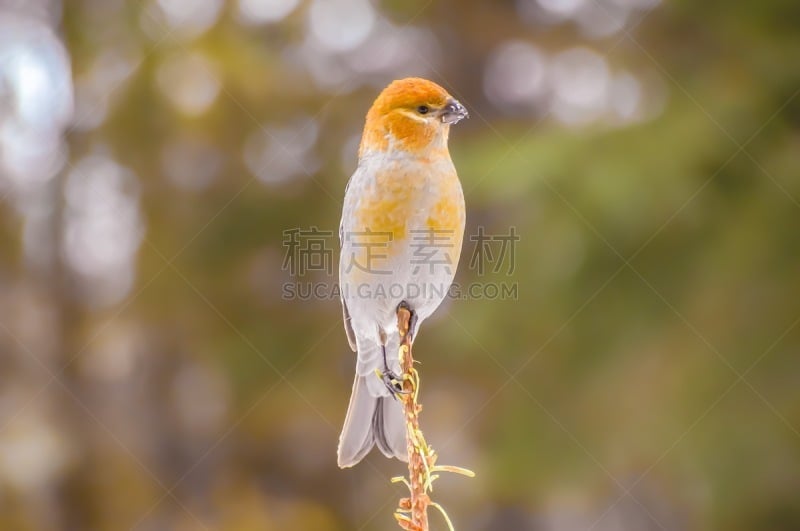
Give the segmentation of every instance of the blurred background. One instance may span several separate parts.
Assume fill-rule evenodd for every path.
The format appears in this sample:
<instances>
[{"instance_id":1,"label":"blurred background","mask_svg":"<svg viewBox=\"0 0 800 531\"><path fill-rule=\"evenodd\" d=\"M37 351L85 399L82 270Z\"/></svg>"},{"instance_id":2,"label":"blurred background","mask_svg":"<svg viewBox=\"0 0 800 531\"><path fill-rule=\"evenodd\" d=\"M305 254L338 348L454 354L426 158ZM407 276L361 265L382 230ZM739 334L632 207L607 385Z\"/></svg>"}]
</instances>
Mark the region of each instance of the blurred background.
<instances>
[{"instance_id":1,"label":"blurred background","mask_svg":"<svg viewBox=\"0 0 800 531\"><path fill-rule=\"evenodd\" d=\"M477 478L443 477L434 492L461 531L800 530L800 68L800 4L791 0L724 2L637 0L192 0L0 0L0 530L387 530L404 487L389 482L406 468L375 453L351 471L336 469L335 450L352 382L354 358L346 343L336 289L339 211L366 111L380 88L393 79L417 74L438 81L467 106L472 118L452 129L451 151L465 189L469 225L457 281L470 290L450 298L427 324L415 346L422 373L423 429L444 463L472 468Z\"/></svg>"}]
</instances>

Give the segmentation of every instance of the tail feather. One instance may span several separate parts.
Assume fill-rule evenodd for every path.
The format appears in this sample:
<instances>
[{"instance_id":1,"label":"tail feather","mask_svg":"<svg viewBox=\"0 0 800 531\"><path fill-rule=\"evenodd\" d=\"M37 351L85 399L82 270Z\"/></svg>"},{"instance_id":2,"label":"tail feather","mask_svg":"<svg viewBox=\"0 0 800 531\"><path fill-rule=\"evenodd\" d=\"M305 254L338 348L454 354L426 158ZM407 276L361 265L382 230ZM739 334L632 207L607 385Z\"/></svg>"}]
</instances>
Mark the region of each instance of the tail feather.
<instances>
[{"instance_id":1,"label":"tail feather","mask_svg":"<svg viewBox=\"0 0 800 531\"><path fill-rule=\"evenodd\" d=\"M367 384L367 378L377 378L374 374L365 376L356 375L343 429L340 437L338 451L338 465L342 468L351 467L361 461L376 444L384 455L406 461L405 424L403 411L400 402L390 397L373 396Z\"/></svg>"},{"instance_id":2,"label":"tail feather","mask_svg":"<svg viewBox=\"0 0 800 531\"><path fill-rule=\"evenodd\" d=\"M374 444L374 437L372 431L371 419L374 414L378 399L370 394L367 388L365 377L356 375L342 432L340 436L338 451L338 465L342 468L350 467L358 463L370 450Z\"/></svg>"},{"instance_id":3,"label":"tail feather","mask_svg":"<svg viewBox=\"0 0 800 531\"><path fill-rule=\"evenodd\" d=\"M382 397L378 402L373 420L372 431L376 444L384 455L390 458L394 457L402 461L407 461L407 454L404 411L400 402L390 397Z\"/></svg>"}]
</instances>

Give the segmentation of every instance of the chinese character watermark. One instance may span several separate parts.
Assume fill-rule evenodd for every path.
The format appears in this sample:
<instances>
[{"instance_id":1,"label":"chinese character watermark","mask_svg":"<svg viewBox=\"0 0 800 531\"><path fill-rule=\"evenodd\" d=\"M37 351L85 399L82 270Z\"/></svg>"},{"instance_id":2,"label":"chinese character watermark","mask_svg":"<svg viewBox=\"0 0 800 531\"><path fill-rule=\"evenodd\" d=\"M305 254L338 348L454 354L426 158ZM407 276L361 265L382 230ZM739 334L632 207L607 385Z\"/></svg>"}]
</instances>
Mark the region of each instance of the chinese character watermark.
<instances>
[{"instance_id":1,"label":"chinese character watermark","mask_svg":"<svg viewBox=\"0 0 800 531\"><path fill-rule=\"evenodd\" d=\"M447 275L452 275L451 263L452 264L451 254L445 250L454 248L453 238L454 230L439 230L430 228L425 230L411 230L412 240L411 246L414 250L411 262L413 266L412 274L419 274L422 266L427 266L429 274L433 275L437 266L442 266Z\"/></svg>"},{"instance_id":2,"label":"chinese character watermark","mask_svg":"<svg viewBox=\"0 0 800 531\"><path fill-rule=\"evenodd\" d=\"M334 231L321 229L314 226L306 229L296 228L283 230L283 245L286 251L281 266L293 276L300 277L311 271L322 271L333 276L334 250L339 248ZM483 276L490 272L496 274L503 272L509 276L514 274L516 266L516 245L521 239L514 226L510 227L507 233L487 233L484 226L478 226L476 232L468 236L468 241L473 244L470 250L467 245L462 252L465 256L469 253L468 269L476 272L478 276ZM449 275L453 274L453 266L459 251L455 247L456 231L430 228L409 231L410 269L412 275L426 274L430 275L442 271ZM389 260L394 237L392 232L365 231L347 232L341 235L342 243L347 245L348 252L341 255L342 269L347 273L355 269L371 274L390 275L394 273Z\"/></svg>"},{"instance_id":3,"label":"chinese character watermark","mask_svg":"<svg viewBox=\"0 0 800 531\"><path fill-rule=\"evenodd\" d=\"M506 275L513 275L515 270L516 244L520 239L515 227L510 227L508 234L498 234L486 235L484 226L479 226L477 233L470 235L470 241L476 242L468 266L471 270L476 270L479 276L483 276L486 271L486 263L492 265L492 273L499 273L505 264L507 264Z\"/></svg>"},{"instance_id":4,"label":"chinese character watermark","mask_svg":"<svg viewBox=\"0 0 800 531\"><path fill-rule=\"evenodd\" d=\"M375 232L368 230L363 232L348 232L344 234L345 241L349 243L352 250L348 258L348 262L344 272L349 273L354 266L360 270L372 274L378 274L389 275L393 273L390 269L379 269L374 262L388 259L388 255L380 249L387 249L389 245L393 240L393 234L390 232Z\"/></svg>"},{"instance_id":5,"label":"chinese character watermark","mask_svg":"<svg viewBox=\"0 0 800 531\"><path fill-rule=\"evenodd\" d=\"M281 267L293 276L303 276L308 271L324 271L332 276L333 271L333 247L329 247L330 241L333 236L333 231L322 231L317 227L313 226L305 230L298 228L283 230L283 245L287 250Z\"/></svg>"}]
</instances>

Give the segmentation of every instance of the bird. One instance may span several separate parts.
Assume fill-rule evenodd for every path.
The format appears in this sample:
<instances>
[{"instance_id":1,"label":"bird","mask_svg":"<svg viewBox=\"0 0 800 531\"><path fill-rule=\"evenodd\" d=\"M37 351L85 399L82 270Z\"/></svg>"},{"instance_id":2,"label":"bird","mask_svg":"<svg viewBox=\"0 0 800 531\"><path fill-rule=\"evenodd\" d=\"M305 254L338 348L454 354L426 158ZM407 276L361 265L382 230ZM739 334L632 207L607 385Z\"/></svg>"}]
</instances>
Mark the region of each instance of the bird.
<instances>
[{"instance_id":1,"label":"bird","mask_svg":"<svg viewBox=\"0 0 800 531\"><path fill-rule=\"evenodd\" d=\"M448 143L450 126L470 116L464 106L436 82L412 77L393 81L381 91L368 111L358 151L358 165L346 186L339 232L340 244L339 283L344 325L349 345L356 354L356 373L337 453L339 468L356 466L376 445L385 456L407 461L404 412L397 394L401 394L397 309L404 306L410 313L410 333L413 341L420 326L444 300L453 281L462 247L466 214L463 190L449 152Z\"/></svg>"}]
</instances>

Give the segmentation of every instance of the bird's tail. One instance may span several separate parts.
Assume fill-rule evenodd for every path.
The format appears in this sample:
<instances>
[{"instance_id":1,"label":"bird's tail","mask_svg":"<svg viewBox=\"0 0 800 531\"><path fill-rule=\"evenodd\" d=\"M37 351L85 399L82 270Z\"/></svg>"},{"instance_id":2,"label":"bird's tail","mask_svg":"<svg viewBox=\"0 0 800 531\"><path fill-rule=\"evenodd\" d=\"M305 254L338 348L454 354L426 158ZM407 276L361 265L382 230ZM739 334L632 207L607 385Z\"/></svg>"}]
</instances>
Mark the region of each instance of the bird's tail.
<instances>
[{"instance_id":1,"label":"bird's tail","mask_svg":"<svg viewBox=\"0 0 800 531\"><path fill-rule=\"evenodd\" d=\"M363 375L356 374L344 426L340 437L338 451L338 465L342 468L351 467L361 461L374 445L377 445L381 452L388 457L395 457L403 461L407 460L404 413L401 402L388 394L378 376L373 371ZM368 380L375 379L377 386ZM387 396L380 396L384 393L377 390L385 392Z\"/></svg>"}]
</instances>

